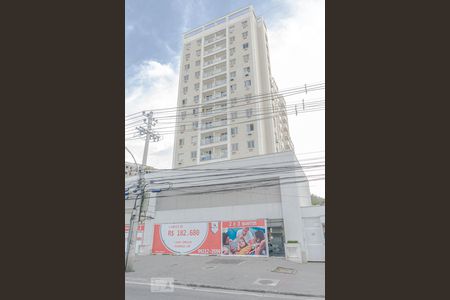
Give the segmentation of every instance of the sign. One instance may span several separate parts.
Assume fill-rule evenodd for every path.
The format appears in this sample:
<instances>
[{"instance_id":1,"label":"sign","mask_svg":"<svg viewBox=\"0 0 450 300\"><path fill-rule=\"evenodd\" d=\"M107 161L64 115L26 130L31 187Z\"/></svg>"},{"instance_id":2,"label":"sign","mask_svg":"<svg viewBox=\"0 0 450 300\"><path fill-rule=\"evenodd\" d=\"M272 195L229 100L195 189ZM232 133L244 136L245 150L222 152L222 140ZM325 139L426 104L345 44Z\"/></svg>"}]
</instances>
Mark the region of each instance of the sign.
<instances>
[{"instance_id":1,"label":"sign","mask_svg":"<svg viewBox=\"0 0 450 300\"><path fill-rule=\"evenodd\" d=\"M145 224L141 224L137 226L136 239L135 249L136 253L138 253L139 247L143 244L144 238ZM127 250L128 239L130 226L129 225L125 225L125 253Z\"/></svg>"},{"instance_id":2,"label":"sign","mask_svg":"<svg viewBox=\"0 0 450 300\"><path fill-rule=\"evenodd\" d=\"M155 224L154 229L152 253L155 254L167 254L212 255L219 255L221 251L221 239L220 222L204 222L202 223L190 223L168 224Z\"/></svg>"},{"instance_id":3,"label":"sign","mask_svg":"<svg viewBox=\"0 0 450 300\"><path fill-rule=\"evenodd\" d=\"M262 219L257 220L233 221L224 221L221 223L222 231L222 235L221 254L229 256L268 256L268 245L266 220Z\"/></svg>"}]
</instances>

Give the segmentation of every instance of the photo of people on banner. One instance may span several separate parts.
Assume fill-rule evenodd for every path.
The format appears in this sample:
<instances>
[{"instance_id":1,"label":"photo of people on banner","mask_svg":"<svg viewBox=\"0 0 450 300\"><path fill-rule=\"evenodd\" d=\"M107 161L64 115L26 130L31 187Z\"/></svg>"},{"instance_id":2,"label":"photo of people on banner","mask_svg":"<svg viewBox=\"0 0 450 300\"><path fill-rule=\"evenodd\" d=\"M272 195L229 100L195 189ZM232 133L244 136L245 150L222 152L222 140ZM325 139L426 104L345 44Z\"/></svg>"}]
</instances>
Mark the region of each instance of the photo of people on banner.
<instances>
[{"instance_id":1,"label":"photo of people on banner","mask_svg":"<svg viewBox=\"0 0 450 300\"><path fill-rule=\"evenodd\" d=\"M261 220L245 221L234 221L222 222L222 255L245 256L268 256L267 231L266 221L262 219Z\"/></svg>"}]
</instances>

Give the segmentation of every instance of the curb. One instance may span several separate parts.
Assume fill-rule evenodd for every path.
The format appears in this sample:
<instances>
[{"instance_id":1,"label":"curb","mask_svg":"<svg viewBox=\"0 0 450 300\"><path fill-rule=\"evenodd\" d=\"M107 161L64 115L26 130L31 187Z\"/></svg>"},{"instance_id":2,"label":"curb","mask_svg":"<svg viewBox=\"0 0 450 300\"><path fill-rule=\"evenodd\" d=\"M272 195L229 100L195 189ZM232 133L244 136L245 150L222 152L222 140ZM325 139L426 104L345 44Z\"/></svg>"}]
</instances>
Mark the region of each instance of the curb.
<instances>
[{"instance_id":1,"label":"curb","mask_svg":"<svg viewBox=\"0 0 450 300\"><path fill-rule=\"evenodd\" d=\"M193 287L205 288L218 289L226 290L239 291L257 293L280 295L297 296L306 297L325 298L325 295L318 295L301 293L289 292L285 292L276 290L272 291L268 290L244 289L240 288L232 288L223 286L209 285L205 284L185 283L176 281L175 280L174 285L178 285L182 286Z\"/></svg>"}]
</instances>

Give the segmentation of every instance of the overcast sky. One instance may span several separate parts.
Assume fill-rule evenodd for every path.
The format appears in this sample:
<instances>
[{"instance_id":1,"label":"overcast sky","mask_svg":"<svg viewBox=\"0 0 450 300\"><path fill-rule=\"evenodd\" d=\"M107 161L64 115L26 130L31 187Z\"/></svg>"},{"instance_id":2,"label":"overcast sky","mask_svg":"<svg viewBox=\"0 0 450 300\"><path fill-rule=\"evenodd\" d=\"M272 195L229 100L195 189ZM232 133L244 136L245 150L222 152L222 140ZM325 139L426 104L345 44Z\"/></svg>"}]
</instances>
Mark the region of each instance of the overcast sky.
<instances>
[{"instance_id":1,"label":"overcast sky","mask_svg":"<svg viewBox=\"0 0 450 300\"><path fill-rule=\"evenodd\" d=\"M177 102L179 63L182 46L182 34L187 31L245 6L252 4L257 15L263 17L268 28L269 48L273 75L280 90L325 80L325 0L261 0L255 1L233 0L126 0L125 37L125 47L126 93L125 106L126 114L160 108L175 107ZM315 157L325 157L325 111L319 111L289 116L290 131L296 154L300 161ZM164 135L162 142L150 143L148 164L157 168L172 168L173 135ZM325 91L285 97L287 104L304 99L324 99ZM143 141L127 141L127 147L132 151L139 163L142 159ZM325 180L310 182L311 193L325 197ZM320 170L311 174L324 174L324 170ZM126 154L125 159L132 162L131 157Z\"/></svg>"}]
</instances>

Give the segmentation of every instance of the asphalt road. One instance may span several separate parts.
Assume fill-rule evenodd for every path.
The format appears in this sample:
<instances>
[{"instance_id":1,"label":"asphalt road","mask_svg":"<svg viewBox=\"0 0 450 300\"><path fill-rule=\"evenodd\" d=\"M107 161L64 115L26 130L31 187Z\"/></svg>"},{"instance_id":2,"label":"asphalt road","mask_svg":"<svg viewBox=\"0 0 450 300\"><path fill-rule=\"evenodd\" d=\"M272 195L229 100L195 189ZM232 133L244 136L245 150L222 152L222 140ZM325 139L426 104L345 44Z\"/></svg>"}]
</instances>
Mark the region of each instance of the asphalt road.
<instances>
[{"instance_id":1,"label":"asphalt road","mask_svg":"<svg viewBox=\"0 0 450 300\"><path fill-rule=\"evenodd\" d=\"M234 291L210 289L185 287L179 287L177 286L173 292L151 292L150 285L126 283L125 296L125 300L147 300L151 299L172 300L238 300L242 299L249 300L260 300L264 299L269 300L290 299L305 300L322 300L325 298L309 297L299 297L280 295L257 294L253 293Z\"/></svg>"}]
</instances>

